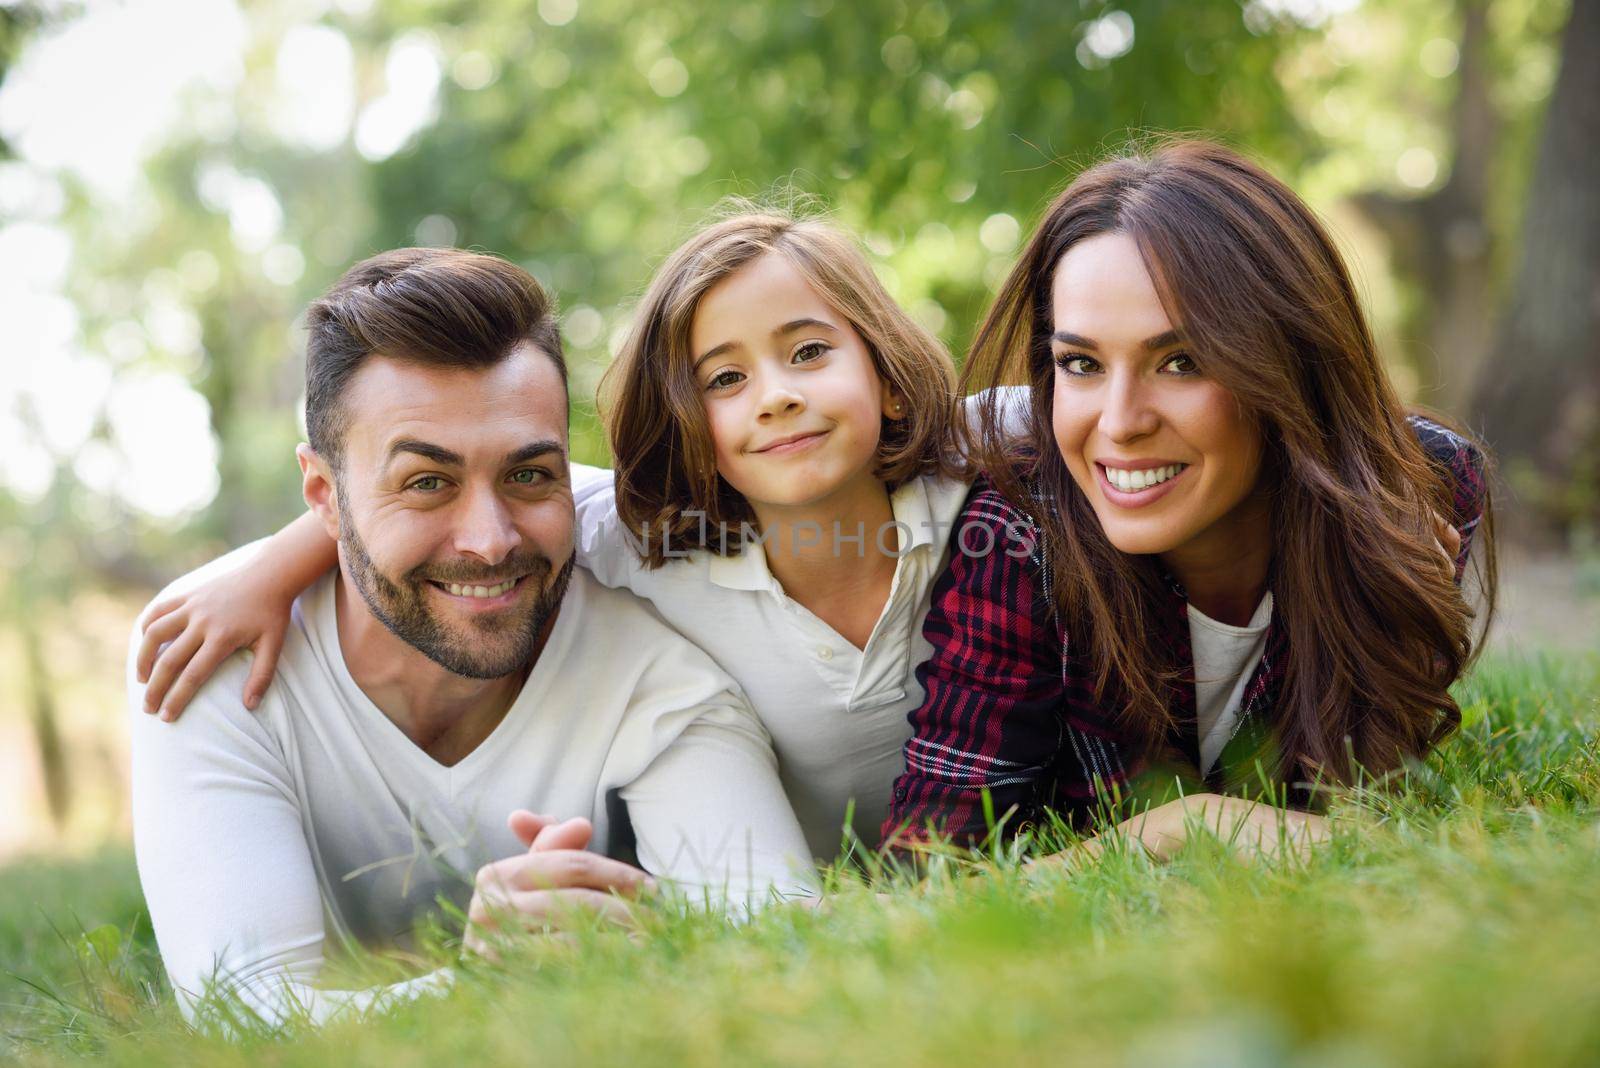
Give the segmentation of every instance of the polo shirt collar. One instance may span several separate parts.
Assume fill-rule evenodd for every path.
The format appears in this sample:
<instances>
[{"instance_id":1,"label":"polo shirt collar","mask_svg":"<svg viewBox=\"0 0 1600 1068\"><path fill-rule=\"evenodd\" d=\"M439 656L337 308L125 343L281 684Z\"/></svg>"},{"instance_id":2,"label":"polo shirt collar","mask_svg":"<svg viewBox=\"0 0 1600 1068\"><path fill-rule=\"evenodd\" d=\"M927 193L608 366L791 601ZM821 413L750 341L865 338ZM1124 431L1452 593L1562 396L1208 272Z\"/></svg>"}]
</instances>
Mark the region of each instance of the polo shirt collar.
<instances>
[{"instance_id":1,"label":"polo shirt collar","mask_svg":"<svg viewBox=\"0 0 1600 1068\"><path fill-rule=\"evenodd\" d=\"M909 539L901 554L935 543L933 516L926 479L912 478L898 488L890 497L893 519L901 525L899 534ZM716 585L732 590L755 591L776 589L777 583L770 571L764 552L758 547L734 554L722 555L708 551L708 579ZM877 531L867 533L868 539L876 539Z\"/></svg>"}]
</instances>

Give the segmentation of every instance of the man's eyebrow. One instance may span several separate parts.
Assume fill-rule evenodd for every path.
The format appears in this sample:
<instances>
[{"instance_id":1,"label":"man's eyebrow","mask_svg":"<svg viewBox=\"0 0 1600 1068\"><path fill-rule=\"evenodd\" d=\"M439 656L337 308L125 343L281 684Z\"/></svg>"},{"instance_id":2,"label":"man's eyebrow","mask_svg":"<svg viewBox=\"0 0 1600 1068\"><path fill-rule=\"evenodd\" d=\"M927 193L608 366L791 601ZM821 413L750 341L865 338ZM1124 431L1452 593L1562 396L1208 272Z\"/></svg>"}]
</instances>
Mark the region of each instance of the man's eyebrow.
<instances>
[{"instance_id":1,"label":"man's eyebrow","mask_svg":"<svg viewBox=\"0 0 1600 1068\"><path fill-rule=\"evenodd\" d=\"M443 465L462 466L465 461L461 455L441 446L415 439L401 439L390 445L385 463L392 463L395 458L404 453L414 454Z\"/></svg>"},{"instance_id":2,"label":"man's eyebrow","mask_svg":"<svg viewBox=\"0 0 1600 1068\"><path fill-rule=\"evenodd\" d=\"M772 337L779 337L804 328L820 328L837 331L837 325L811 317L803 317L785 323L772 331ZM709 349L695 360L692 371L697 372L701 364L738 346L736 342L728 341Z\"/></svg>"},{"instance_id":3,"label":"man's eyebrow","mask_svg":"<svg viewBox=\"0 0 1600 1068\"><path fill-rule=\"evenodd\" d=\"M504 466L512 466L532 460L553 452L564 458L566 452L560 442L552 439L548 439L528 443L507 454L504 462Z\"/></svg>"}]
</instances>

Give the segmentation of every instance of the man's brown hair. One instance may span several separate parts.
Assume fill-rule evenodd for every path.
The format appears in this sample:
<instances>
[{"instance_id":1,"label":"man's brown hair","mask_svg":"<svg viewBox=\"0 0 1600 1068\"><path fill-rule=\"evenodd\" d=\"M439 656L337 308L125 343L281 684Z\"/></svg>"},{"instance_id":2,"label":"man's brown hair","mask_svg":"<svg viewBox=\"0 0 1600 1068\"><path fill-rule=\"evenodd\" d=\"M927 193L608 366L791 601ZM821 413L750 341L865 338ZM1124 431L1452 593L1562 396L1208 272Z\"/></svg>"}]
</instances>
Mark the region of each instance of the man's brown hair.
<instances>
[{"instance_id":1,"label":"man's brown hair","mask_svg":"<svg viewBox=\"0 0 1600 1068\"><path fill-rule=\"evenodd\" d=\"M942 344L910 318L888 294L854 241L824 222L770 209L744 211L699 231L668 258L648 287L627 340L601 381L601 406L614 462L617 510L625 526L639 538L643 562L652 569L664 563L668 549L737 553L742 545L738 531L755 517L743 497L718 475L702 391L694 376L689 334L698 303L714 285L765 254L779 255L796 268L818 294L845 318L866 343L878 375L905 401L905 415L884 421L873 472L891 490L919 475L937 472L959 477L967 471L953 443L957 409L953 360Z\"/></svg>"},{"instance_id":2,"label":"man's brown hair","mask_svg":"<svg viewBox=\"0 0 1600 1068\"><path fill-rule=\"evenodd\" d=\"M306 421L310 445L333 466L339 466L344 428L340 400L344 387L367 357L377 354L429 365L472 369L493 366L526 341L556 363L565 386L568 377L552 300L530 273L498 256L452 249L408 248L385 252L356 264L307 310Z\"/></svg>"}]
</instances>

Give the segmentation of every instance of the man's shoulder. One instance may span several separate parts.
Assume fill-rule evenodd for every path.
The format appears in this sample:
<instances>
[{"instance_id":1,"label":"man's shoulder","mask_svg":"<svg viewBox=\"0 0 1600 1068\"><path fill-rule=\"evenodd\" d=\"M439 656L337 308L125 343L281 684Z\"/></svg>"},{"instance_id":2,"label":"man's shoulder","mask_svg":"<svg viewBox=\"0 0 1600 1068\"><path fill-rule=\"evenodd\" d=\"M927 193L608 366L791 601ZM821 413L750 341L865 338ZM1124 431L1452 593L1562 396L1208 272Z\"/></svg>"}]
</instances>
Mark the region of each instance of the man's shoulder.
<instances>
[{"instance_id":1,"label":"man's shoulder","mask_svg":"<svg viewBox=\"0 0 1600 1068\"><path fill-rule=\"evenodd\" d=\"M284 686L276 684L286 672L292 672L314 657L306 631L305 613L313 611L309 604L325 587L326 579L319 580L296 601L294 618L280 650L274 685L268 687L260 707L253 712L243 706L243 693L255 653L245 648L223 659L196 691L178 725L210 717L248 725L250 733L257 733L274 717L273 712L279 705ZM137 720L152 719L141 712L145 686L137 681L136 660L149 607L169 597L188 593L207 583L249 565L261 551L267 539L263 538L232 550L172 580L138 615L130 631L126 678L129 709Z\"/></svg>"},{"instance_id":2,"label":"man's shoulder","mask_svg":"<svg viewBox=\"0 0 1600 1068\"><path fill-rule=\"evenodd\" d=\"M563 608L570 604L578 609L577 628L582 639L604 634L623 637L631 644L638 642L641 649L658 642L669 644L688 641L663 619L652 603L626 586L608 586L587 567L581 564L573 569L573 575Z\"/></svg>"},{"instance_id":3,"label":"man's shoulder","mask_svg":"<svg viewBox=\"0 0 1600 1068\"><path fill-rule=\"evenodd\" d=\"M212 580L237 570L249 564L258 556L269 539L264 537L236 548L201 565L170 581L152 600L153 604L172 596L187 593ZM149 606L139 614L141 621Z\"/></svg>"}]
</instances>

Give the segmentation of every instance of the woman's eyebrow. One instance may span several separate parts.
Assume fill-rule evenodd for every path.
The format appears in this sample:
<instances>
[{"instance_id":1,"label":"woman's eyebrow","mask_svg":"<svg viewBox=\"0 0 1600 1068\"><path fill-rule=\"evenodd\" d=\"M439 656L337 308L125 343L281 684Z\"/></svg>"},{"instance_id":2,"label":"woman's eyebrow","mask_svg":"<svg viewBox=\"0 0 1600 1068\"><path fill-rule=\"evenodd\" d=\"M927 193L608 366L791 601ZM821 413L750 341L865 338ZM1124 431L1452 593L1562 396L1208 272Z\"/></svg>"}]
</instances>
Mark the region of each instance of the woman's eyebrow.
<instances>
[{"instance_id":1,"label":"woman's eyebrow","mask_svg":"<svg viewBox=\"0 0 1600 1068\"><path fill-rule=\"evenodd\" d=\"M1098 349L1097 343L1091 339L1068 331L1055 331L1052 336L1052 340L1068 345L1089 349Z\"/></svg>"},{"instance_id":2,"label":"woman's eyebrow","mask_svg":"<svg viewBox=\"0 0 1600 1068\"><path fill-rule=\"evenodd\" d=\"M1182 331L1177 329L1171 329L1147 339L1142 344L1147 350L1155 351L1180 343L1185 340ZM1068 345L1092 350L1098 348L1097 343L1091 339L1068 331L1057 331L1052 334L1052 340Z\"/></svg>"}]
</instances>

